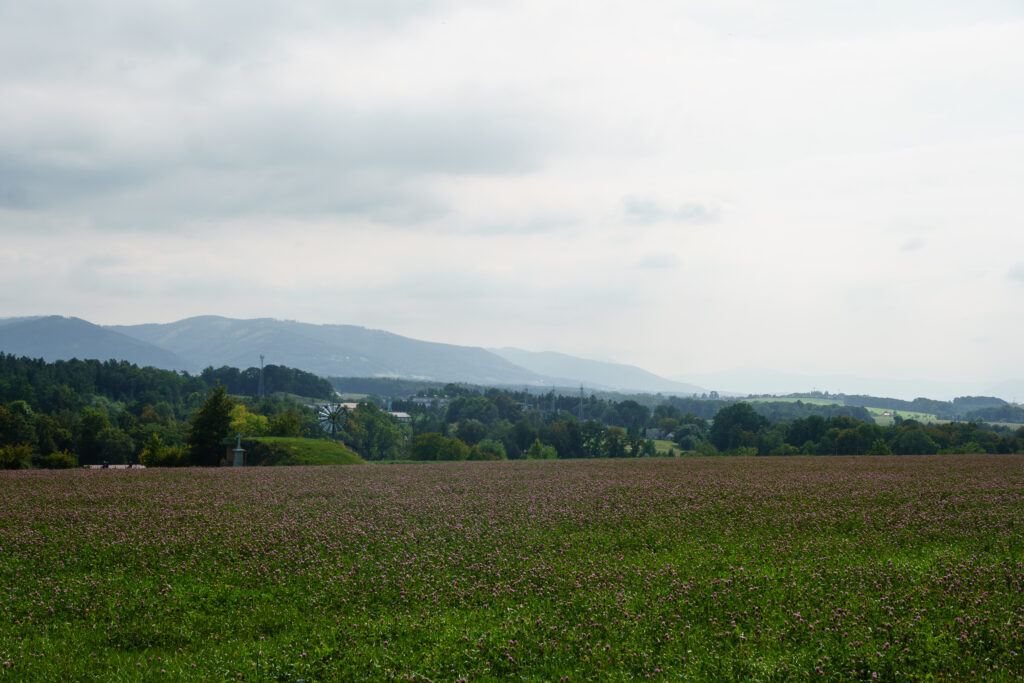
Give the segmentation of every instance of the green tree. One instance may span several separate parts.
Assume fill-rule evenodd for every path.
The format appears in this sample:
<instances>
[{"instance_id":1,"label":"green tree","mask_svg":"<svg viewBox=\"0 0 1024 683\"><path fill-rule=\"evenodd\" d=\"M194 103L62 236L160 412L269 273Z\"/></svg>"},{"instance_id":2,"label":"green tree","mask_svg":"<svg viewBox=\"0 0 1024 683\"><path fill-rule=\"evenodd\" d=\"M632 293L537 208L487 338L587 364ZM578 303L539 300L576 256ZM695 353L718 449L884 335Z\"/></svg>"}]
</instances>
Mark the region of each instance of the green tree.
<instances>
[{"instance_id":1,"label":"green tree","mask_svg":"<svg viewBox=\"0 0 1024 683\"><path fill-rule=\"evenodd\" d=\"M353 448L362 457L367 460L396 459L403 453L403 431L388 414L370 402L361 402L350 414L342 434L346 444Z\"/></svg>"},{"instance_id":2,"label":"green tree","mask_svg":"<svg viewBox=\"0 0 1024 683\"><path fill-rule=\"evenodd\" d=\"M231 422L229 428L229 433L234 434L241 434L245 437L264 436L268 434L269 430L269 420L264 416L250 412L244 404L238 403L232 408L231 415Z\"/></svg>"},{"instance_id":3,"label":"green tree","mask_svg":"<svg viewBox=\"0 0 1024 683\"><path fill-rule=\"evenodd\" d=\"M24 469L30 466L32 454L32 449L30 445L22 443L23 444L0 446L0 469Z\"/></svg>"},{"instance_id":4,"label":"green tree","mask_svg":"<svg viewBox=\"0 0 1024 683\"><path fill-rule=\"evenodd\" d=\"M526 452L526 458L532 460L553 459L557 459L557 450L551 446L545 446L538 440L534 441Z\"/></svg>"},{"instance_id":5,"label":"green tree","mask_svg":"<svg viewBox=\"0 0 1024 683\"><path fill-rule=\"evenodd\" d=\"M106 411L100 408L89 406L82 410L75 432L75 449L79 456L80 462L84 464L98 464L104 460L103 444L105 431L112 428Z\"/></svg>"},{"instance_id":6,"label":"green tree","mask_svg":"<svg viewBox=\"0 0 1024 683\"><path fill-rule=\"evenodd\" d=\"M707 433L706 425L704 428L697 424L688 423L680 425L675 432L674 437L675 442L684 450L689 451L695 450L698 444L706 439Z\"/></svg>"},{"instance_id":7,"label":"green tree","mask_svg":"<svg viewBox=\"0 0 1024 683\"><path fill-rule=\"evenodd\" d=\"M476 444L485 438L489 432L487 428L481 421L474 419L464 420L458 423L455 430L455 436L467 444L471 446Z\"/></svg>"},{"instance_id":8,"label":"green tree","mask_svg":"<svg viewBox=\"0 0 1024 683\"><path fill-rule=\"evenodd\" d=\"M291 410L272 416L269 420L269 424L268 435L280 437L297 437L301 435L302 431L302 425L300 417L295 411Z\"/></svg>"},{"instance_id":9,"label":"green tree","mask_svg":"<svg viewBox=\"0 0 1024 683\"><path fill-rule=\"evenodd\" d=\"M35 420L33 411L24 400L12 401L8 406L0 405L0 445L35 444L36 436L34 425Z\"/></svg>"},{"instance_id":10,"label":"green tree","mask_svg":"<svg viewBox=\"0 0 1024 683\"><path fill-rule=\"evenodd\" d=\"M603 447L602 457L611 458L622 458L627 456L626 450L627 434L622 428L613 426L608 428L605 432Z\"/></svg>"},{"instance_id":11,"label":"green tree","mask_svg":"<svg viewBox=\"0 0 1024 683\"><path fill-rule=\"evenodd\" d=\"M871 444L871 449L867 454L871 456L888 456L893 454L890 450L884 439L878 438Z\"/></svg>"},{"instance_id":12,"label":"green tree","mask_svg":"<svg viewBox=\"0 0 1024 683\"><path fill-rule=\"evenodd\" d=\"M506 450L502 442L494 439L483 439L473 447L469 459L474 460L506 460Z\"/></svg>"},{"instance_id":13,"label":"green tree","mask_svg":"<svg viewBox=\"0 0 1024 683\"><path fill-rule=\"evenodd\" d=\"M903 455L908 455L935 454L938 449L938 445L929 436L924 430L919 427L912 427L907 429L897 437L895 444L895 453Z\"/></svg>"},{"instance_id":14,"label":"green tree","mask_svg":"<svg viewBox=\"0 0 1024 683\"><path fill-rule=\"evenodd\" d=\"M714 418L710 431L708 440L720 451L730 450L745 446L751 446L756 445L756 434L767 425L767 420L757 413L749 403L739 402L720 409Z\"/></svg>"},{"instance_id":15,"label":"green tree","mask_svg":"<svg viewBox=\"0 0 1024 683\"><path fill-rule=\"evenodd\" d=\"M437 433L427 433L416 436L411 444L410 456L413 460L432 461L467 460L471 454L468 446L456 438L449 438Z\"/></svg>"},{"instance_id":16,"label":"green tree","mask_svg":"<svg viewBox=\"0 0 1024 683\"><path fill-rule=\"evenodd\" d=\"M231 412L236 402L227 394L226 386L217 384L193 416L188 440L189 456L192 464L200 466L217 466L226 451L220 442L228 436L232 419Z\"/></svg>"}]
</instances>

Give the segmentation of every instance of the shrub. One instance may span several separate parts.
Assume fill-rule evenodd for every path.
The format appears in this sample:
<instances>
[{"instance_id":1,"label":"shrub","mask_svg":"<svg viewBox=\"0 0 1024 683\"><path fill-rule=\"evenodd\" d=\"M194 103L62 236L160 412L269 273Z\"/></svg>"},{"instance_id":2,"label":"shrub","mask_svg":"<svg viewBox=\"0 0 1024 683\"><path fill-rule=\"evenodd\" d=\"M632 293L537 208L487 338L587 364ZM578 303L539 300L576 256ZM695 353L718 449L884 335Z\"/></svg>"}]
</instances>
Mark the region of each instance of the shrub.
<instances>
[{"instance_id":1,"label":"shrub","mask_svg":"<svg viewBox=\"0 0 1024 683\"><path fill-rule=\"evenodd\" d=\"M491 439L483 439L471 449L468 460L505 460L507 456L504 445L499 441Z\"/></svg>"},{"instance_id":2,"label":"shrub","mask_svg":"<svg viewBox=\"0 0 1024 683\"><path fill-rule=\"evenodd\" d=\"M52 469L68 469L78 467L78 460L77 456L65 450L56 451L40 458L40 465L45 468Z\"/></svg>"},{"instance_id":3,"label":"shrub","mask_svg":"<svg viewBox=\"0 0 1024 683\"><path fill-rule=\"evenodd\" d=\"M26 444L19 444L0 447L0 469L24 469L29 467L32 459L32 449L30 445Z\"/></svg>"}]
</instances>

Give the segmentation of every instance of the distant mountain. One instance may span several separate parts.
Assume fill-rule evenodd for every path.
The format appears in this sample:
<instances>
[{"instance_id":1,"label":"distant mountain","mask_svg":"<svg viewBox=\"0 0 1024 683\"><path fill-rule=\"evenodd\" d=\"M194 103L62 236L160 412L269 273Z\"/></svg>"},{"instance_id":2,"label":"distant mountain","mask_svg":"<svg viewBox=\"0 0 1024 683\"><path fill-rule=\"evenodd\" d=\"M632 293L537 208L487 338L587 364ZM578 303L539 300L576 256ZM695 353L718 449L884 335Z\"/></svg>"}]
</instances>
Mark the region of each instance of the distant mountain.
<instances>
[{"instance_id":1,"label":"distant mountain","mask_svg":"<svg viewBox=\"0 0 1024 683\"><path fill-rule=\"evenodd\" d=\"M46 316L48 317L12 318L0 320L0 351L13 355L40 358L51 361L72 359L125 360L137 365L176 370L186 368L189 364L173 353L157 346L74 317Z\"/></svg>"},{"instance_id":2,"label":"distant mountain","mask_svg":"<svg viewBox=\"0 0 1024 683\"><path fill-rule=\"evenodd\" d=\"M804 375L754 368L745 368L708 374L694 374L675 376L675 380L696 382L720 392L742 395L753 394L775 394L780 395L816 390L836 394L884 396L908 400L924 397L940 400L949 400L962 396L993 395L1008 400L1024 398L1024 382L1005 382L994 387L991 382L953 382L923 379L869 378L844 375ZM1014 388L1019 389L1019 393L1014 393Z\"/></svg>"},{"instance_id":3,"label":"distant mountain","mask_svg":"<svg viewBox=\"0 0 1024 683\"><path fill-rule=\"evenodd\" d=\"M547 379L480 348L421 341L386 332L348 325L320 325L262 318L242 320L213 316L201 316L166 324L148 324L107 328L174 352L188 361L193 369L225 365L244 368L259 364L259 354L264 354L268 362L301 369L323 376L396 377L451 382L468 382L480 384L548 384Z\"/></svg>"},{"instance_id":4,"label":"distant mountain","mask_svg":"<svg viewBox=\"0 0 1024 683\"><path fill-rule=\"evenodd\" d=\"M533 352L506 347L489 350L510 362L539 374L554 378L560 385L573 386L580 384L615 390L647 392L665 392L683 396L702 393L706 390L698 386L666 379L635 366L590 360L554 352Z\"/></svg>"}]
</instances>

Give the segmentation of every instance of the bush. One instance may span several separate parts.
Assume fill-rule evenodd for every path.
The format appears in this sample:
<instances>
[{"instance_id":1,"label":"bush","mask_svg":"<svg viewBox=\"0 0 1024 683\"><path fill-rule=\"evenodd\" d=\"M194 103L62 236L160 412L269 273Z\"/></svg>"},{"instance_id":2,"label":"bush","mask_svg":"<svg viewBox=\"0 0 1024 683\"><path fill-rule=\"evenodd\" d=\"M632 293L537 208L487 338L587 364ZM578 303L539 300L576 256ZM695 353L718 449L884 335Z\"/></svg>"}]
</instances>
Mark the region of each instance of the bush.
<instances>
[{"instance_id":1,"label":"bush","mask_svg":"<svg viewBox=\"0 0 1024 683\"><path fill-rule=\"evenodd\" d=\"M249 466L304 465L338 465L361 464L363 460L343 445L335 441L294 437L261 437L257 439L244 441L242 445L248 447L245 464Z\"/></svg>"},{"instance_id":2,"label":"bush","mask_svg":"<svg viewBox=\"0 0 1024 683\"><path fill-rule=\"evenodd\" d=\"M248 465L258 465L271 466L283 464L295 455L297 451L296 447L290 444L275 442L264 442L260 441L253 444L249 450L246 458Z\"/></svg>"},{"instance_id":3,"label":"bush","mask_svg":"<svg viewBox=\"0 0 1024 683\"><path fill-rule=\"evenodd\" d=\"M890 455L891 451L883 439L875 439L869 452L870 455Z\"/></svg>"},{"instance_id":4,"label":"bush","mask_svg":"<svg viewBox=\"0 0 1024 683\"><path fill-rule=\"evenodd\" d=\"M61 451L56 451L39 459L41 467L51 469L68 469L78 467L78 460L77 456L65 450Z\"/></svg>"},{"instance_id":5,"label":"bush","mask_svg":"<svg viewBox=\"0 0 1024 683\"><path fill-rule=\"evenodd\" d=\"M703 457L711 457L720 455L718 449L712 444L706 441L702 441L697 444L695 449L696 455Z\"/></svg>"},{"instance_id":6,"label":"bush","mask_svg":"<svg viewBox=\"0 0 1024 683\"><path fill-rule=\"evenodd\" d=\"M189 457L187 452L182 446L164 446L159 437L154 434L143 448L139 455L139 462L146 467L180 467L189 465Z\"/></svg>"},{"instance_id":7,"label":"bush","mask_svg":"<svg viewBox=\"0 0 1024 683\"><path fill-rule=\"evenodd\" d=\"M26 444L19 444L0 447L0 469L24 469L30 467L32 456L32 449L30 445Z\"/></svg>"},{"instance_id":8,"label":"bush","mask_svg":"<svg viewBox=\"0 0 1024 683\"><path fill-rule=\"evenodd\" d=\"M526 454L527 459L535 460L546 459L557 459L557 451L553 446L547 445L542 445L538 438L533 443L528 450Z\"/></svg>"},{"instance_id":9,"label":"bush","mask_svg":"<svg viewBox=\"0 0 1024 683\"><path fill-rule=\"evenodd\" d=\"M469 460L484 460L493 461L506 459L506 451L504 445L499 441L491 439L483 439L470 450Z\"/></svg>"},{"instance_id":10,"label":"bush","mask_svg":"<svg viewBox=\"0 0 1024 683\"><path fill-rule=\"evenodd\" d=\"M437 433L426 433L415 436L410 451L410 455L413 460L428 461L459 461L468 459L470 455L470 449L465 443L456 438L449 438Z\"/></svg>"},{"instance_id":11,"label":"bush","mask_svg":"<svg viewBox=\"0 0 1024 683\"><path fill-rule=\"evenodd\" d=\"M777 446L770 451L769 455L776 456L787 456L800 454L800 449L790 444L783 443Z\"/></svg>"}]
</instances>

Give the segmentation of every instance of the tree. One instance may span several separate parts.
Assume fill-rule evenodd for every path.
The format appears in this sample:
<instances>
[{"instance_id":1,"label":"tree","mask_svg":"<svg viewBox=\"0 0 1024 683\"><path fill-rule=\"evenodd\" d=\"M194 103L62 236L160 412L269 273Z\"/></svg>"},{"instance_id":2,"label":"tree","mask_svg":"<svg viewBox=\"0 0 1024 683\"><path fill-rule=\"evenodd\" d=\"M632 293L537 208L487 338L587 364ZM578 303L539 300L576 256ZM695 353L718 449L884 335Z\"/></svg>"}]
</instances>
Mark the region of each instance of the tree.
<instances>
[{"instance_id":1,"label":"tree","mask_svg":"<svg viewBox=\"0 0 1024 683\"><path fill-rule=\"evenodd\" d=\"M231 409L231 422L229 428L229 433L234 434L241 434L245 437L264 436L268 434L270 428L268 419L264 416L250 412L245 405L238 403Z\"/></svg>"},{"instance_id":2,"label":"tree","mask_svg":"<svg viewBox=\"0 0 1024 683\"><path fill-rule=\"evenodd\" d=\"M9 445L26 444L33 445L36 441L36 435L34 427L34 415L32 410L25 401L19 400L10 403L6 407L0 404L0 445Z\"/></svg>"},{"instance_id":3,"label":"tree","mask_svg":"<svg viewBox=\"0 0 1024 683\"><path fill-rule=\"evenodd\" d=\"M193 416L188 440L189 454L192 464L202 466L217 466L225 451L220 442L229 435L231 420L231 413L235 403L227 393L227 387L218 383Z\"/></svg>"},{"instance_id":4,"label":"tree","mask_svg":"<svg viewBox=\"0 0 1024 683\"><path fill-rule=\"evenodd\" d=\"M903 455L910 455L935 454L938 449L938 445L929 436L924 430L918 427L911 427L903 432L896 440L895 445L895 453Z\"/></svg>"},{"instance_id":5,"label":"tree","mask_svg":"<svg viewBox=\"0 0 1024 683\"><path fill-rule=\"evenodd\" d=\"M410 457L414 460L424 461L447 460L467 460L471 454L468 446L456 438L449 438L437 433L426 433L415 436L410 449Z\"/></svg>"},{"instance_id":6,"label":"tree","mask_svg":"<svg viewBox=\"0 0 1024 683\"><path fill-rule=\"evenodd\" d=\"M19 469L28 468L31 462L32 450L30 445L23 443L21 444L0 446L0 469Z\"/></svg>"},{"instance_id":7,"label":"tree","mask_svg":"<svg viewBox=\"0 0 1024 683\"><path fill-rule=\"evenodd\" d=\"M611 458L621 458L626 457L626 439L627 435L625 431L618 427L609 427L605 432L603 447L602 457Z\"/></svg>"},{"instance_id":8,"label":"tree","mask_svg":"<svg viewBox=\"0 0 1024 683\"><path fill-rule=\"evenodd\" d=\"M557 450L553 447L549 445L542 445L538 438L531 445L527 451L526 454L527 459L533 460L550 459L557 459Z\"/></svg>"},{"instance_id":9,"label":"tree","mask_svg":"<svg viewBox=\"0 0 1024 683\"><path fill-rule=\"evenodd\" d=\"M744 446L751 446L756 444L756 434L767 424L767 420L757 413L749 403L740 402L723 408L715 415L709 435L709 441L721 451L734 449Z\"/></svg>"},{"instance_id":10,"label":"tree","mask_svg":"<svg viewBox=\"0 0 1024 683\"><path fill-rule=\"evenodd\" d=\"M268 433L271 436L286 437L297 437L301 435L302 431L302 426L300 417L293 409L289 411L272 416L269 421L269 428Z\"/></svg>"},{"instance_id":11,"label":"tree","mask_svg":"<svg viewBox=\"0 0 1024 683\"><path fill-rule=\"evenodd\" d=\"M112 428L105 410L93 407L85 407L82 412L76 430L76 448L80 461L84 464L96 464L105 460L103 450L104 433Z\"/></svg>"},{"instance_id":12,"label":"tree","mask_svg":"<svg viewBox=\"0 0 1024 683\"><path fill-rule=\"evenodd\" d=\"M472 448L468 459L473 460L506 460L506 450L502 442L492 439L483 439Z\"/></svg>"},{"instance_id":13,"label":"tree","mask_svg":"<svg viewBox=\"0 0 1024 683\"><path fill-rule=\"evenodd\" d=\"M486 437L488 433L487 427L481 422L475 419L470 419L459 422L454 433L457 437L468 445L472 446L478 443Z\"/></svg>"},{"instance_id":14,"label":"tree","mask_svg":"<svg viewBox=\"0 0 1024 683\"><path fill-rule=\"evenodd\" d=\"M696 424L682 424L676 431L674 437L675 441L683 451L691 451L696 449L698 443L705 440L707 431Z\"/></svg>"},{"instance_id":15,"label":"tree","mask_svg":"<svg viewBox=\"0 0 1024 683\"><path fill-rule=\"evenodd\" d=\"M619 426L624 427L630 436L635 436L643 433L644 428L648 419L649 411L647 407L640 404L633 400L626 400L616 404L616 409L621 421Z\"/></svg>"},{"instance_id":16,"label":"tree","mask_svg":"<svg viewBox=\"0 0 1024 683\"><path fill-rule=\"evenodd\" d=\"M342 434L344 441L362 457L367 460L395 459L401 456L403 448L403 433L401 428L393 422L389 415L371 403L363 401L350 414Z\"/></svg>"}]
</instances>

